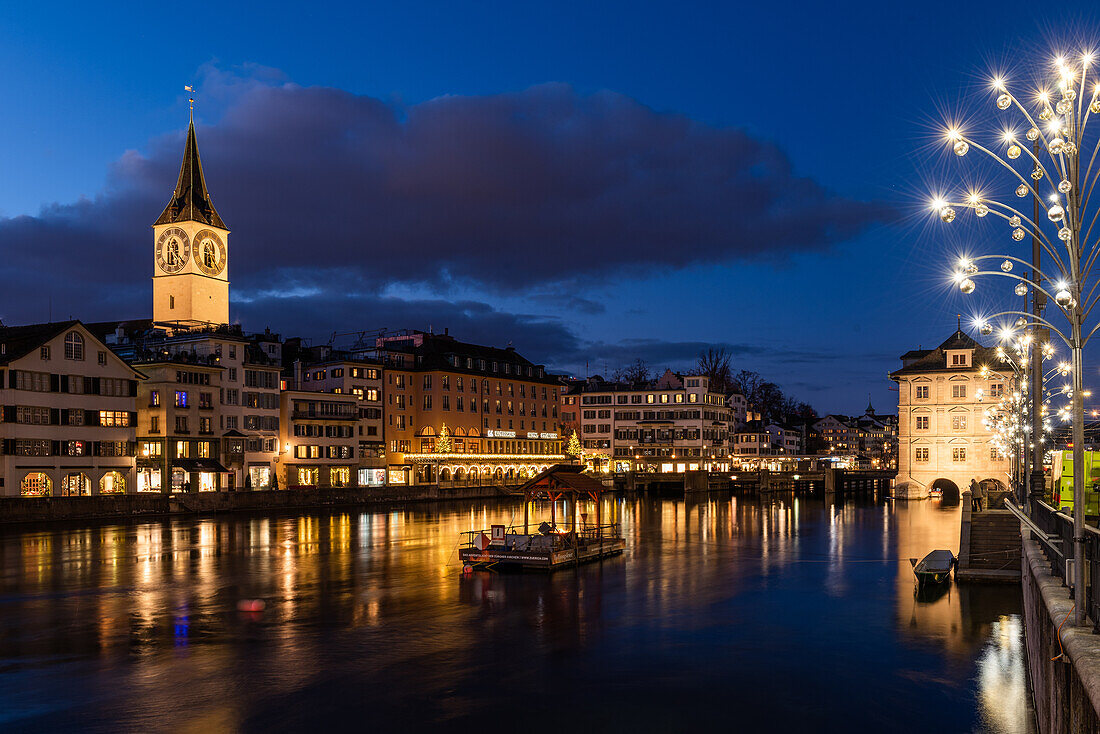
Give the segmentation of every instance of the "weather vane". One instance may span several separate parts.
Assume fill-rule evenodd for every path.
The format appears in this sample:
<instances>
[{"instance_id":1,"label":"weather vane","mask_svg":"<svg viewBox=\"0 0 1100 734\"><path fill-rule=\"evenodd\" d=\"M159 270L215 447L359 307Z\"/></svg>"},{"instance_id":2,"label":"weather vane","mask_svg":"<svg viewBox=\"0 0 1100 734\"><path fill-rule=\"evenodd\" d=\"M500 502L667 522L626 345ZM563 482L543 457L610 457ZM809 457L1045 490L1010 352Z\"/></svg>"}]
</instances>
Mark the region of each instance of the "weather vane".
<instances>
[{"instance_id":1,"label":"weather vane","mask_svg":"<svg viewBox=\"0 0 1100 734\"><path fill-rule=\"evenodd\" d=\"M194 90L193 86L189 85L185 85L185 91L189 92L192 96L189 97L189 107L190 121L193 122Z\"/></svg>"}]
</instances>

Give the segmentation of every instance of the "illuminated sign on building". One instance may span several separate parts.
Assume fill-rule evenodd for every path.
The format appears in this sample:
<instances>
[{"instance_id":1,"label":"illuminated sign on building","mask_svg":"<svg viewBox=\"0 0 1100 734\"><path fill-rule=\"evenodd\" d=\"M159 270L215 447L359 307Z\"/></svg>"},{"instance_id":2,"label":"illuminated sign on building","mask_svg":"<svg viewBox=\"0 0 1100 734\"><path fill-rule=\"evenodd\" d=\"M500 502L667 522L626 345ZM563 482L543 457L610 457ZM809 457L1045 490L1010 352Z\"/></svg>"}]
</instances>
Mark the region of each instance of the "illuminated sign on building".
<instances>
[{"instance_id":1,"label":"illuminated sign on building","mask_svg":"<svg viewBox=\"0 0 1100 734\"><path fill-rule=\"evenodd\" d=\"M509 430L489 429L486 434L488 438L515 438L516 435L515 431Z\"/></svg>"}]
</instances>

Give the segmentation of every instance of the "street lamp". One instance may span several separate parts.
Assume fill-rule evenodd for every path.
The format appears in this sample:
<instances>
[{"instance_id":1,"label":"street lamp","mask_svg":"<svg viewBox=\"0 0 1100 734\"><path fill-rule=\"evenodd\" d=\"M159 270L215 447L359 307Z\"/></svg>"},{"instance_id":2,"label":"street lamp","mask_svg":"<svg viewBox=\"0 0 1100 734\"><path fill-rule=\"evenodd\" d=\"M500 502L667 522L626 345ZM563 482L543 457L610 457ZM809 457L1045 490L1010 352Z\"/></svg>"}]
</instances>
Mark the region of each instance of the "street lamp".
<instances>
[{"instance_id":1,"label":"street lamp","mask_svg":"<svg viewBox=\"0 0 1100 734\"><path fill-rule=\"evenodd\" d=\"M1019 242L1031 236L1035 255L1044 250L1050 262L1043 271L1034 263L1031 281L1011 272L1014 263L1029 264L1015 257L1004 257L1002 267L982 272L975 259L961 262L953 277L962 294L974 293L977 276L995 274L1017 280L1020 285L1047 296L1067 320L1069 329L1060 329L1038 313L1009 312L1024 318L1024 324L1041 324L1059 336L1071 351L1074 492L1074 592L1077 599L1075 621L1079 626L1085 621L1084 534L1085 483L1084 460L1083 350L1100 325L1087 329L1086 324L1099 297L1093 270L1100 247L1100 232L1093 234L1099 208L1095 200L1088 206L1097 175L1093 169L1100 151L1100 138L1085 135L1091 115L1100 115L1100 85L1088 85L1093 56L1087 52L1076 60L1058 56L1049 69L1049 86L1040 86L1025 104L1000 76L991 81L996 110L1013 115L1023 134L1008 121L997 141L986 146L957 126L949 126L945 133L948 148L960 159L974 150L998 172L1008 171L1015 197L1033 202L1035 213L1029 218L1023 212L990 196L986 191L973 188L952 201L945 198L933 200L933 208L944 224L956 221L957 209L971 211L976 218L997 217L1008 223L1012 240ZM1082 151L1088 164L1082 171Z\"/></svg>"}]
</instances>

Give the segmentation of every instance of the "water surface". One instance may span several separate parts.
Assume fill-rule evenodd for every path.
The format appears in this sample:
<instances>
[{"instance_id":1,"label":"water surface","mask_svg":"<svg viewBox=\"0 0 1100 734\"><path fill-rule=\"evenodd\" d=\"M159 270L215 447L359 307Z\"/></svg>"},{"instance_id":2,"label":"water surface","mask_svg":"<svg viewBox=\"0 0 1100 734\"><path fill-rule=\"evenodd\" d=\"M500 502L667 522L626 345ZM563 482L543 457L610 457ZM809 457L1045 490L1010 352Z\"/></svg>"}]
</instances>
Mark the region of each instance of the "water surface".
<instances>
[{"instance_id":1,"label":"water surface","mask_svg":"<svg viewBox=\"0 0 1100 734\"><path fill-rule=\"evenodd\" d=\"M933 502L828 504L818 499L720 494L701 501L644 498L606 500L602 516L621 520L629 547L622 558L551 575L460 575L454 548L460 531L522 520L519 504L420 505L406 511L315 513L267 517L238 515L135 523L4 530L0 542L0 725L6 731L38 730L248 732L396 727L403 730L650 731L718 730L800 732L1029 732L1018 586L949 586L935 599L916 599L909 559L940 547L957 550L959 511ZM264 612L240 612L239 602L264 599Z\"/></svg>"}]
</instances>

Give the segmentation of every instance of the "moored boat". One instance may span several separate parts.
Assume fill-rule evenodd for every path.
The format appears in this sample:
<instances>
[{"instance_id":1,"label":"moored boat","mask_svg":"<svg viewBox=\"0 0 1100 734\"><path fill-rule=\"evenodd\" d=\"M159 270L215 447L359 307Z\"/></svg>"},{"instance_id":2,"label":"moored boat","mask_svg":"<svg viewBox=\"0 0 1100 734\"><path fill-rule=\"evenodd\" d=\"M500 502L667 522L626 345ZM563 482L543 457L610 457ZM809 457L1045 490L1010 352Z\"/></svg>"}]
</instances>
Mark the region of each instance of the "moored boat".
<instances>
[{"instance_id":1,"label":"moored boat","mask_svg":"<svg viewBox=\"0 0 1100 734\"><path fill-rule=\"evenodd\" d=\"M913 567L914 573L919 584L925 584L932 583L937 584L942 583L950 578L950 574L956 562L956 558L950 550L933 550L919 561L915 558L909 559Z\"/></svg>"}]
</instances>

